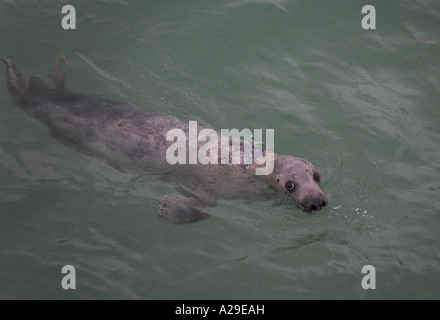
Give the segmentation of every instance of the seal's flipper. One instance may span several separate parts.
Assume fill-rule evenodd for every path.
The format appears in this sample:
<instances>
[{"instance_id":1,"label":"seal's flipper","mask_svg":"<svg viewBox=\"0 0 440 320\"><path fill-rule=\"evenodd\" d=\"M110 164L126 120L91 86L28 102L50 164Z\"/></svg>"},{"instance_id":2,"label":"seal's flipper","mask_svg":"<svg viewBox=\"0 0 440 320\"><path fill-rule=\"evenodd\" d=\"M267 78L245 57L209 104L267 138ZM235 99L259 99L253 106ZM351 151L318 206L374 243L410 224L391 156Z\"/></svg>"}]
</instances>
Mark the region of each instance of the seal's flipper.
<instances>
[{"instance_id":1,"label":"seal's flipper","mask_svg":"<svg viewBox=\"0 0 440 320\"><path fill-rule=\"evenodd\" d=\"M201 207L196 200L189 198L174 194L167 194L160 199L159 206L159 210L158 214L160 219L164 220L164 221L176 224L182 224L193 223L198 221L207 219L209 215L205 213L198 210L197 207Z\"/></svg>"},{"instance_id":2,"label":"seal's flipper","mask_svg":"<svg viewBox=\"0 0 440 320\"><path fill-rule=\"evenodd\" d=\"M1 57L0 56L0 60L1 60L5 63L6 67L7 86L9 91L12 96L16 96L21 95L26 93L28 88L27 87L26 83L22 77L21 73L17 66L9 61L8 59Z\"/></svg>"},{"instance_id":3,"label":"seal's flipper","mask_svg":"<svg viewBox=\"0 0 440 320\"><path fill-rule=\"evenodd\" d=\"M63 69L64 62L66 61L67 57L66 53L62 50L57 57L54 63L54 67L52 71L48 74L49 78L53 81L55 88L56 89L63 89L65 84L65 75L62 69Z\"/></svg>"}]
</instances>

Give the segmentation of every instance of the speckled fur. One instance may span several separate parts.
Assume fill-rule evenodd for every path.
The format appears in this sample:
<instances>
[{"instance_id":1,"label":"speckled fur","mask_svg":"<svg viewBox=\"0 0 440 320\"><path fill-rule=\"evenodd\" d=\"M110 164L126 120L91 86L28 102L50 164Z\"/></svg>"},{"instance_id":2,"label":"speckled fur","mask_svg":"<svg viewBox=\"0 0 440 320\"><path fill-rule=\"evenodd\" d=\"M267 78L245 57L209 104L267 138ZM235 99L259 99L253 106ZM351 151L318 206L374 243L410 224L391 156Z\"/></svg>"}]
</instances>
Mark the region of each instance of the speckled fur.
<instances>
[{"instance_id":1,"label":"speckled fur","mask_svg":"<svg viewBox=\"0 0 440 320\"><path fill-rule=\"evenodd\" d=\"M146 173L164 173L167 178L182 194L189 195L203 205L214 205L218 199L269 199L275 194L277 189L286 194L283 183L290 177L300 177L304 184L298 191L298 195L292 194L298 204L307 194L314 194L325 199L318 183L314 182L309 173L317 170L309 163L303 159L275 154L275 171L269 176L255 176L256 164L244 165L211 164L207 165L169 165L166 160L166 151L173 142L166 142L166 134L170 129L179 128L188 134L188 123L170 115L152 111L147 107L128 102L116 102L94 96L88 96L64 89L64 76L58 67L64 62L65 58L58 61L50 75L56 87L52 90L39 77L30 77L26 83L17 68L6 59L2 58L7 67L8 89L16 105L45 124L56 139L78 150L98 157L119 170Z\"/></svg>"}]
</instances>

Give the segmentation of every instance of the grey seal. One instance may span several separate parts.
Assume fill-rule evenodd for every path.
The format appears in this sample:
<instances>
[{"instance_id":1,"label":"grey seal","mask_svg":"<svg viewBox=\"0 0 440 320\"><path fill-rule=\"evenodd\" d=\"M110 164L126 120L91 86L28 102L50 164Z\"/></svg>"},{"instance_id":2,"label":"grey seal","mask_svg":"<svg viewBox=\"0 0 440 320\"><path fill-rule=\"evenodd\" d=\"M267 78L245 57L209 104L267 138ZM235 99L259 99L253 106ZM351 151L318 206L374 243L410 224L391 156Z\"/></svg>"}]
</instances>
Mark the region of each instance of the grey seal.
<instances>
[{"instance_id":1,"label":"grey seal","mask_svg":"<svg viewBox=\"0 0 440 320\"><path fill-rule=\"evenodd\" d=\"M166 194L159 200L158 214L161 219L173 223L182 224L194 222L208 218L208 214L200 210L216 205L219 199L244 199L248 200L275 199L277 194L289 199L299 208L307 212L319 211L327 205L328 201L320 186L320 175L314 166L304 159L292 156L273 153L273 173L264 176L256 175L255 170L259 165L254 161L251 165L231 164L227 165L221 164L170 165L165 159L166 151L172 142L166 141L166 133L173 128L180 128L188 135L188 124L171 115L153 111L149 108L130 102L116 102L99 97L80 94L65 88L65 75L62 68L66 60L66 54L62 51L56 59L52 71L48 74L54 85L50 87L40 78L35 76L23 77L17 66L5 58L0 57L6 66L7 87L10 95L17 106L46 125L51 135L61 142L82 152L96 156L122 172L161 173L171 183L175 185L180 194Z\"/></svg>"}]
</instances>

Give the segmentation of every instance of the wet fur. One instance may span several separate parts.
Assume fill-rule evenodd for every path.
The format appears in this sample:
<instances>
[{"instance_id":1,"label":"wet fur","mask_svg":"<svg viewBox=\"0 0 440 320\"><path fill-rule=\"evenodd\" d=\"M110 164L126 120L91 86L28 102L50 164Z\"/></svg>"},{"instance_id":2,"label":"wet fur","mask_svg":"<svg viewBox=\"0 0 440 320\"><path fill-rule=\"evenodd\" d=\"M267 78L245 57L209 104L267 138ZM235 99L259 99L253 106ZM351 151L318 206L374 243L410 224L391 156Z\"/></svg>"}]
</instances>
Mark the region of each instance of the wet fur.
<instances>
[{"instance_id":1,"label":"wet fur","mask_svg":"<svg viewBox=\"0 0 440 320\"><path fill-rule=\"evenodd\" d=\"M317 197L325 198L319 186L301 171L317 171L312 165L303 159L275 154L275 169L273 174L268 176L255 176L256 163L250 166L217 164L203 165L184 165L172 166L168 164L165 157L167 148L173 143L166 141L166 133L173 128L181 128L188 136L188 123L170 115L151 111L147 107L128 102L117 102L94 96L83 95L64 88L64 74L61 69L66 57L63 52L57 59L49 76L54 81L54 88L50 88L44 81L37 77L23 79L17 67L4 58L0 58L6 65L6 70L8 90L16 105L23 109L26 113L38 119L48 127L50 133L58 140L78 150L98 157L119 170L125 172L158 172L165 173L170 182L174 183L179 192L196 200L200 206L215 205L218 199L268 199L274 196L277 189L283 191L285 180L292 176L300 177L309 185L299 189L303 192L315 193ZM304 197L299 191L295 198L300 205L299 197ZM291 172L291 170L300 170L301 174Z\"/></svg>"}]
</instances>

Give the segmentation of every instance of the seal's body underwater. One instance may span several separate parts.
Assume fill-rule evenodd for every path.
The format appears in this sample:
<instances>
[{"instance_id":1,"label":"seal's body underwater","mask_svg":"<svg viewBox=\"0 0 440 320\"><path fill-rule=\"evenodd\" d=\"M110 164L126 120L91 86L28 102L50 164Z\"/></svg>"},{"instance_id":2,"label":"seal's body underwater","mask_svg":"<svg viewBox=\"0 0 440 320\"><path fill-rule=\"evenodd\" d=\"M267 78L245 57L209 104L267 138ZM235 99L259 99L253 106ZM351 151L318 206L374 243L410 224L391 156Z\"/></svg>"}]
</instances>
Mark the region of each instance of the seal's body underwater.
<instances>
[{"instance_id":1,"label":"seal's body underwater","mask_svg":"<svg viewBox=\"0 0 440 320\"><path fill-rule=\"evenodd\" d=\"M146 173L166 173L167 179L176 185L183 195L169 194L162 197L159 203L159 216L166 221L174 223L189 223L205 219L209 216L198 209L215 205L218 199L269 199L280 190L294 199L298 207L308 212L321 209L326 206L327 200L320 187L320 177L313 165L303 159L274 153L274 171L266 176L255 175L256 163L246 166L238 164L178 165L171 166L166 160L166 151L173 142L165 140L169 129L182 129L188 136L188 124L171 115L148 111L148 109L133 103L111 101L97 97L83 95L64 89L64 74L61 69L66 57L62 51L55 62L54 69L49 75L55 86L51 89L39 77L31 76L28 80L22 77L17 67L4 58L0 58L6 65L6 73L8 90L15 103L27 113L44 123L55 138L78 150L98 157L122 172L132 171Z\"/></svg>"}]
</instances>

